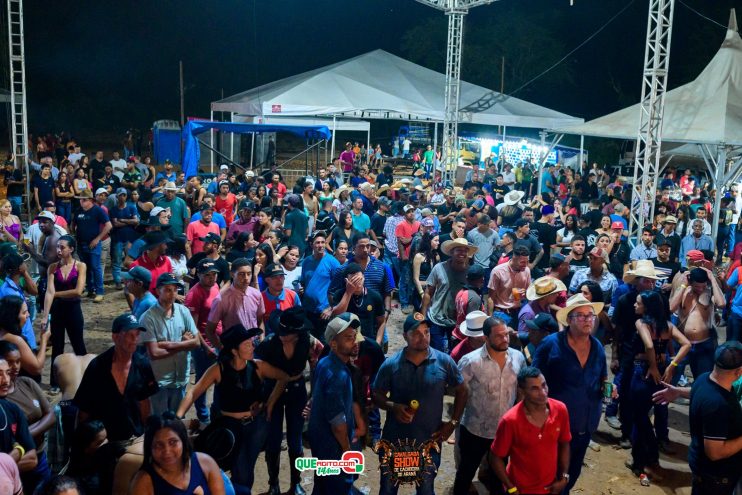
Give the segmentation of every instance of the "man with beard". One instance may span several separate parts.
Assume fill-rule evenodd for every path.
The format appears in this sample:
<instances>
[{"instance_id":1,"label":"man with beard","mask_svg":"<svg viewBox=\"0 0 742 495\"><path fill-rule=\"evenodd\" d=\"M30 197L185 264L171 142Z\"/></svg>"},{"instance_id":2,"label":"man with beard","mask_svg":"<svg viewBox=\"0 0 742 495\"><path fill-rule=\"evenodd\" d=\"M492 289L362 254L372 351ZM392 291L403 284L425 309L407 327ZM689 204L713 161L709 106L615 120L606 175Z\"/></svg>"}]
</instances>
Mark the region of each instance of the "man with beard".
<instances>
[{"instance_id":1,"label":"man with beard","mask_svg":"<svg viewBox=\"0 0 742 495\"><path fill-rule=\"evenodd\" d=\"M672 290L672 281L677 273L680 271L680 263L671 259L672 247L671 240L667 237L661 237L658 235L657 257L651 260L657 272L663 275L661 279L657 281L656 288L662 292L663 297L666 301L668 305L667 309L669 310L669 297Z\"/></svg>"},{"instance_id":2,"label":"man with beard","mask_svg":"<svg viewBox=\"0 0 742 495\"><path fill-rule=\"evenodd\" d=\"M568 287L575 272L580 269L589 267L589 258L585 255L586 247L586 240L581 234L575 234L570 243L571 248L567 259L569 263L569 268L570 272L569 279L566 283Z\"/></svg>"},{"instance_id":3,"label":"man with beard","mask_svg":"<svg viewBox=\"0 0 742 495\"><path fill-rule=\"evenodd\" d=\"M221 239L220 230L218 225L212 221L214 211L214 207L204 202L201 209L202 216L200 220L189 223L186 232L186 255L189 259L194 255L204 251L204 240L209 233L213 233Z\"/></svg>"},{"instance_id":4,"label":"man with beard","mask_svg":"<svg viewBox=\"0 0 742 495\"><path fill-rule=\"evenodd\" d=\"M420 222L415 220L415 208L411 205L403 206L404 220L399 223L395 230L395 235L397 239L399 256L400 281L399 286L399 298L403 313L407 314L413 311L411 299L415 285L412 281L412 260L410 254L413 236L420 230Z\"/></svg>"},{"instance_id":5,"label":"man with beard","mask_svg":"<svg viewBox=\"0 0 742 495\"><path fill-rule=\"evenodd\" d=\"M435 324L418 313L406 318L403 328L403 334L406 344L404 348L386 360L379 370L373 385L373 395L375 403L387 412L386 421L381 439L396 445L398 441L413 442L417 445L433 440L439 444L447 440L459 424L468 398L468 389L458 368L450 356L431 347L431 328ZM417 489L419 493L433 493L436 470L427 469L423 474ZM442 422L443 400L446 389L452 387L455 397L450 421ZM398 488L389 475L381 470L380 494L396 495ZM466 261L467 246L456 245L451 261L461 258L461 252ZM440 464L440 453L431 448L430 456L437 469ZM409 406L414 400L420 405L415 412Z\"/></svg>"},{"instance_id":6,"label":"man with beard","mask_svg":"<svg viewBox=\"0 0 742 495\"><path fill-rule=\"evenodd\" d=\"M579 286L588 279L599 284L604 296L604 301L611 301L613 292L618 288L618 282L615 276L609 270L607 266L609 260L608 253L603 249L599 247L595 247L590 251L589 258L589 267L576 271L570 283L569 290L571 294L579 293Z\"/></svg>"},{"instance_id":7,"label":"man with beard","mask_svg":"<svg viewBox=\"0 0 742 495\"><path fill-rule=\"evenodd\" d=\"M647 226L643 228L641 236L641 242L636 245L630 254L630 261L655 259L657 256L657 246L654 245L654 241L655 233L651 226Z\"/></svg>"},{"instance_id":8,"label":"man with beard","mask_svg":"<svg viewBox=\"0 0 742 495\"><path fill-rule=\"evenodd\" d=\"M441 235L448 234L452 231L454 218L457 216L460 210L455 204L455 192L448 188L445 192L445 202L442 206L437 206L436 210L441 228Z\"/></svg>"},{"instance_id":9,"label":"man with beard","mask_svg":"<svg viewBox=\"0 0 742 495\"><path fill-rule=\"evenodd\" d=\"M463 356L459 362L458 367L469 390L469 395L457 438L460 457L453 490L453 495L466 495L469 491L470 484L479 465L492 443L501 417L515 404L517 393L517 377L519 372L525 365L525 359L522 353L509 347L509 330L504 321L495 317L489 317L484 322L482 330L486 339L485 344L478 349ZM493 485L491 493L502 493L502 488Z\"/></svg>"},{"instance_id":10,"label":"man with beard","mask_svg":"<svg viewBox=\"0 0 742 495\"><path fill-rule=\"evenodd\" d=\"M381 346L383 341L386 319L386 314L382 298L378 291L364 286L365 278L363 269L359 264L353 262L346 264L341 272L345 282L345 287L334 294L333 299L338 302L333 308L333 317L349 311L358 316L361 322L360 330L364 337L372 339Z\"/></svg>"},{"instance_id":11,"label":"man with beard","mask_svg":"<svg viewBox=\"0 0 742 495\"><path fill-rule=\"evenodd\" d=\"M516 245L521 246L525 246L529 251L529 262L528 266L530 270L533 270L539 263L544 254L544 250L539 242L530 234L531 228L531 222L525 217L516 221L514 225L515 233L517 238Z\"/></svg>"},{"instance_id":12,"label":"man with beard","mask_svg":"<svg viewBox=\"0 0 742 495\"><path fill-rule=\"evenodd\" d=\"M709 250L713 251L715 249L713 241L710 236L703 234L704 226L704 221L696 218L692 223L692 232L685 236L680 242L679 260L683 268L687 268L686 254L692 250L699 250L697 251Z\"/></svg>"},{"instance_id":13,"label":"man with beard","mask_svg":"<svg viewBox=\"0 0 742 495\"><path fill-rule=\"evenodd\" d=\"M312 254L304 259L302 263L301 285L304 289L302 303L307 313L307 317L312 324L312 335L319 339L323 338L325 328L331 316L332 308L328 297L328 293L334 271L341 267L338 260L326 251L326 233L322 231L316 231L311 237Z\"/></svg>"},{"instance_id":14,"label":"man with beard","mask_svg":"<svg viewBox=\"0 0 742 495\"><path fill-rule=\"evenodd\" d=\"M198 265L205 259L211 260L219 270L217 281L218 286L223 286L230 281L229 268L229 263L219 254L219 247L221 243L221 237L213 232L208 234L200 239L203 243L203 250L189 258L187 262L187 267L190 271L197 270Z\"/></svg>"},{"instance_id":15,"label":"man with beard","mask_svg":"<svg viewBox=\"0 0 742 495\"><path fill-rule=\"evenodd\" d=\"M464 239L458 238L456 240L448 241L442 246L442 251L450 256L449 260L436 264L427 279L427 289L424 294L420 312L431 322L430 329L431 347L444 353L448 346L448 340L456 324L456 314L455 297L466 283L466 277L469 267L469 260L478 249Z\"/></svg>"},{"instance_id":16,"label":"man with beard","mask_svg":"<svg viewBox=\"0 0 742 495\"><path fill-rule=\"evenodd\" d=\"M526 246L516 243L512 258L506 263L501 264L492 269L488 286L489 292L488 312L491 313L495 310L505 312L513 321L517 320L518 313L521 307L521 302L526 298L526 291L531 282L530 269L528 265L529 250Z\"/></svg>"}]
</instances>

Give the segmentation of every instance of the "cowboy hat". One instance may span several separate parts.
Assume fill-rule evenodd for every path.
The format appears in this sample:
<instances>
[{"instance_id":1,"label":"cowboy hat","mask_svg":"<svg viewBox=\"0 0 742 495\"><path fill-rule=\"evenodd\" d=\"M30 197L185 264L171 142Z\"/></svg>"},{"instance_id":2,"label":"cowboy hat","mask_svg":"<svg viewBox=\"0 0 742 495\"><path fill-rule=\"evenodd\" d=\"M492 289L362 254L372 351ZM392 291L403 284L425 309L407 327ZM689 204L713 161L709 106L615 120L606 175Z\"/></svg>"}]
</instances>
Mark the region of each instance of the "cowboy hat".
<instances>
[{"instance_id":1,"label":"cowboy hat","mask_svg":"<svg viewBox=\"0 0 742 495\"><path fill-rule=\"evenodd\" d=\"M459 329L462 334L468 337L480 337L484 336L483 329L484 321L488 318L487 314L481 311L474 311L468 314L467 313L465 320L460 324Z\"/></svg>"},{"instance_id":2,"label":"cowboy hat","mask_svg":"<svg viewBox=\"0 0 742 495\"><path fill-rule=\"evenodd\" d=\"M568 316L573 310L580 307L591 306L593 309L596 315L602 311L604 304L602 303L592 303L581 293L574 295L567 300L567 305L559 310L556 315L556 318L559 323L565 326L569 326Z\"/></svg>"},{"instance_id":3,"label":"cowboy hat","mask_svg":"<svg viewBox=\"0 0 742 495\"><path fill-rule=\"evenodd\" d=\"M334 194L337 199L339 199L342 192L346 191L350 191L352 188L345 184L343 184L334 191Z\"/></svg>"},{"instance_id":4,"label":"cowboy hat","mask_svg":"<svg viewBox=\"0 0 742 495\"><path fill-rule=\"evenodd\" d=\"M668 223L677 224L678 222L677 218L675 216L671 215L667 215L662 222L663 223Z\"/></svg>"},{"instance_id":5,"label":"cowboy hat","mask_svg":"<svg viewBox=\"0 0 742 495\"><path fill-rule=\"evenodd\" d=\"M525 195L526 192L513 190L508 193L504 196L504 204L507 206L512 206L518 204L522 199Z\"/></svg>"},{"instance_id":6,"label":"cowboy hat","mask_svg":"<svg viewBox=\"0 0 742 495\"><path fill-rule=\"evenodd\" d=\"M418 169L412 174L415 176L420 176L424 174L426 172L422 169Z\"/></svg>"},{"instance_id":7,"label":"cowboy hat","mask_svg":"<svg viewBox=\"0 0 742 495\"><path fill-rule=\"evenodd\" d=\"M634 268L626 271L623 277L623 281L630 284L634 282L637 277L648 278L654 280L660 280L666 277L662 273L655 270L653 262L650 260L637 260Z\"/></svg>"},{"instance_id":8,"label":"cowboy hat","mask_svg":"<svg viewBox=\"0 0 742 495\"><path fill-rule=\"evenodd\" d=\"M386 184L382 185L376 190L376 192L377 196L382 194L391 188L390 187L390 186Z\"/></svg>"},{"instance_id":9,"label":"cowboy hat","mask_svg":"<svg viewBox=\"0 0 742 495\"><path fill-rule=\"evenodd\" d=\"M400 181L397 181L392 184L391 189L396 190L406 187L406 185Z\"/></svg>"},{"instance_id":10,"label":"cowboy hat","mask_svg":"<svg viewBox=\"0 0 742 495\"><path fill-rule=\"evenodd\" d=\"M528 288L526 292L526 298L530 301L534 301L540 299L549 295L565 291L567 290L563 282L553 277L545 276L534 281Z\"/></svg>"},{"instance_id":11,"label":"cowboy hat","mask_svg":"<svg viewBox=\"0 0 742 495\"><path fill-rule=\"evenodd\" d=\"M479 250L477 247L471 244L466 240L462 238L457 238L457 239L446 241L441 245L441 252L447 256L451 256L451 251L458 247L466 247L468 250L468 256L470 257Z\"/></svg>"}]
</instances>

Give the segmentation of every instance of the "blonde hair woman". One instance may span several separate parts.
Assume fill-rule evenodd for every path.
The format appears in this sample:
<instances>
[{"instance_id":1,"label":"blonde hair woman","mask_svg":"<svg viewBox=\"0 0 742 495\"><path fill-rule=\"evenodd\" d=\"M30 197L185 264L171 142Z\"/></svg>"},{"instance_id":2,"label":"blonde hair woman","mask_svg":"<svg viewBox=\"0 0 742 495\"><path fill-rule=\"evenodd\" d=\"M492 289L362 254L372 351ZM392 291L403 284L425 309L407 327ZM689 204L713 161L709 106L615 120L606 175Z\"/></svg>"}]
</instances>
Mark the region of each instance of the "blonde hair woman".
<instances>
[{"instance_id":1,"label":"blonde hair woman","mask_svg":"<svg viewBox=\"0 0 742 495\"><path fill-rule=\"evenodd\" d=\"M22 242L23 236L23 232L19 218L11 213L12 211L12 206L9 200L5 199L5 200L0 201L0 219L2 222L0 225L0 240L4 242L9 242L18 243Z\"/></svg>"}]
</instances>

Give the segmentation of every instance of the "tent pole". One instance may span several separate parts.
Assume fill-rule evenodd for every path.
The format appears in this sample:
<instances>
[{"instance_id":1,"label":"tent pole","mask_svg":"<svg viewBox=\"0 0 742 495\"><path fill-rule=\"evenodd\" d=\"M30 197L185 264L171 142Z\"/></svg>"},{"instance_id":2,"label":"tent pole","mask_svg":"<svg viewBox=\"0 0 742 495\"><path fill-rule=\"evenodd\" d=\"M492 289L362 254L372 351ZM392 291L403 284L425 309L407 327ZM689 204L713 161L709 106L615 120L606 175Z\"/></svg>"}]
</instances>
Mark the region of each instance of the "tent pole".
<instances>
[{"instance_id":1,"label":"tent pole","mask_svg":"<svg viewBox=\"0 0 742 495\"><path fill-rule=\"evenodd\" d=\"M580 148L579 163L579 167L580 173L582 176L583 172L584 152L584 135L580 135Z\"/></svg>"},{"instance_id":2,"label":"tent pole","mask_svg":"<svg viewBox=\"0 0 742 495\"><path fill-rule=\"evenodd\" d=\"M717 161L716 172L714 180L713 187L716 191L713 213L712 232L712 239L716 240L718 232L718 224L720 216L722 194L721 193L721 189L724 183L727 161L727 152L725 144L720 144L717 149ZM719 253L719 257L723 255L723 253Z\"/></svg>"},{"instance_id":3,"label":"tent pole","mask_svg":"<svg viewBox=\"0 0 742 495\"><path fill-rule=\"evenodd\" d=\"M331 155L330 160L334 162L335 154L335 145L336 123L336 116L337 115L333 114L333 123L332 134Z\"/></svg>"},{"instance_id":4,"label":"tent pole","mask_svg":"<svg viewBox=\"0 0 742 495\"><path fill-rule=\"evenodd\" d=\"M210 173L212 174L214 173L214 169L215 155L213 151L211 151L210 156ZM210 144L213 149L214 146L215 132L213 128L210 131ZM210 120L214 122L214 112L212 109L210 112Z\"/></svg>"},{"instance_id":5,"label":"tent pole","mask_svg":"<svg viewBox=\"0 0 742 495\"><path fill-rule=\"evenodd\" d=\"M230 158L233 162L234 160L234 133L230 133ZM230 112L230 122L234 122L234 112Z\"/></svg>"},{"instance_id":6,"label":"tent pole","mask_svg":"<svg viewBox=\"0 0 742 495\"><path fill-rule=\"evenodd\" d=\"M507 134L507 126L503 126L502 143L502 152L500 153L499 168L499 172L501 173L504 168L504 165L506 161L505 158L505 153L504 153Z\"/></svg>"},{"instance_id":7,"label":"tent pole","mask_svg":"<svg viewBox=\"0 0 742 495\"><path fill-rule=\"evenodd\" d=\"M370 137L370 120L368 124L367 135L367 140L366 157L362 157L362 160L366 160L368 157L371 144ZM368 161L367 163L369 167L369 171L371 169L371 165Z\"/></svg>"},{"instance_id":8,"label":"tent pole","mask_svg":"<svg viewBox=\"0 0 742 495\"><path fill-rule=\"evenodd\" d=\"M435 157L437 157L438 137L438 131L437 122L433 122L434 130L433 146L434 156L434 165L435 163Z\"/></svg>"},{"instance_id":9,"label":"tent pole","mask_svg":"<svg viewBox=\"0 0 742 495\"><path fill-rule=\"evenodd\" d=\"M251 142L250 161L250 169L254 169L255 141L255 132L251 133Z\"/></svg>"}]
</instances>

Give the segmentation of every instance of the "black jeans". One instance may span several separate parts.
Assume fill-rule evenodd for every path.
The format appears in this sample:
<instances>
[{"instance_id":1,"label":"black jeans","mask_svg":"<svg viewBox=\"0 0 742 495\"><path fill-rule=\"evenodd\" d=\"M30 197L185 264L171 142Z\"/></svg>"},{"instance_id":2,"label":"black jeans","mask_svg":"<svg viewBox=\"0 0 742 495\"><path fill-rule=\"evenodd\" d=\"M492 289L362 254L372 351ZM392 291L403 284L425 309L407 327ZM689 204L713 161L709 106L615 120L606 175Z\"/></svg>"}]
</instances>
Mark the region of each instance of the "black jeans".
<instances>
[{"instance_id":1,"label":"black jeans","mask_svg":"<svg viewBox=\"0 0 742 495\"><path fill-rule=\"evenodd\" d=\"M739 476L739 473L733 477L725 478L721 478L710 476L693 474L692 479L692 488L691 495L733 495Z\"/></svg>"},{"instance_id":2,"label":"black jeans","mask_svg":"<svg viewBox=\"0 0 742 495\"><path fill-rule=\"evenodd\" d=\"M69 300L55 299L50 310L51 320L50 328L51 332L52 358L52 371L50 374L50 383L52 387L58 385L53 366L54 361L60 354L64 353L65 343L65 331L69 338L75 354L81 356L87 354L85 343L83 337L83 332L84 320L81 308L81 304L79 300Z\"/></svg>"},{"instance_id":3,"label":"black jeans","mask_svg":"<svg viewBox=\"0 0 742 495\"><path fill-rule=\"evenodd\" d=\"M483 457L487 454L492 444L493 440L477 436L468 431L462 424L458 432L458 436L460 460L458 469L456 473L453 491L453 495L467 495L471 483ZM493 472L492 487L487 487L492 495L499 495L504 493L502 486Z\"/></svg>"}]
</instances>

